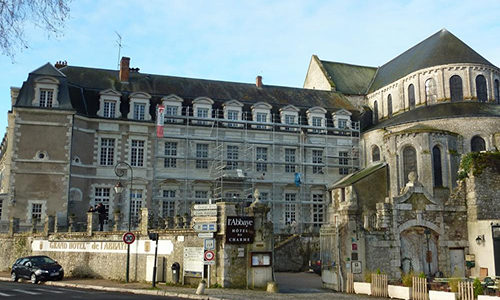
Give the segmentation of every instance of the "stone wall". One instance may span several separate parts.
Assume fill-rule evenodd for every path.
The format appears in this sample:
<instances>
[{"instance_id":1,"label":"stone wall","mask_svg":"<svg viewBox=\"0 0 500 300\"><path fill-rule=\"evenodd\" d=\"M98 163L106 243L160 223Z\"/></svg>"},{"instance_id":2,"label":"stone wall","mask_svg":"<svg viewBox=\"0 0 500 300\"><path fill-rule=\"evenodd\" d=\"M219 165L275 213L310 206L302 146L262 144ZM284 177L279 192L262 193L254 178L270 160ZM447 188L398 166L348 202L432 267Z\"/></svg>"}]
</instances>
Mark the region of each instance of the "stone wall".
<instances>
[{"instance_id":1,"label":"stone wall","mask_svg":"<svg viewBox=\"0 0 500 300\"><path fill-rule=\"evenodd\" d=\"M311 236L311 237L295 235L290 236L282 236L282 241L275 244L275 271L280 272L299 272L309 270L309 260L319 260L319 237Z\"/></svg>"}]
</instances>

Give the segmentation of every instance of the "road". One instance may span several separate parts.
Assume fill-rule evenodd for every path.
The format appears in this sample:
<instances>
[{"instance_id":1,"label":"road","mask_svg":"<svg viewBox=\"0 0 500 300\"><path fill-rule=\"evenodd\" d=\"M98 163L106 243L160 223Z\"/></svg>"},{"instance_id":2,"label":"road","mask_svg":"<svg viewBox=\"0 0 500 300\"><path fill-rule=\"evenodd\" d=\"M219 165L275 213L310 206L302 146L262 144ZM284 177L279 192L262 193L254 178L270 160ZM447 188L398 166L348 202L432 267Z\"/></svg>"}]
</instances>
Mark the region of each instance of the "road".
<instances>
[{"instance_id":1,"label":"road","mask_svg":"<svg viewBox=\"0 0 500 300\"><path fill-rule=\"evenodd\" d=\"M277 283L279 287L280 293L314 293L323 292L322 288L322 284L321 277L314 273L303 272L293 273L286 273L276 272L275 274Z\"/></svg>"},{"instance_id":2,"label":"road","mask_svg":"<svg viewBox=\"0 0 500 300\"><path fill-rule=\"evenodd\" d=\"M180 299L182 298L143 295L139 295L123 293L117 293L91 290L83 289L67 288L52 286L47 286L38 284L36 285L29 283L0 282L0 299L14 299L53 300L54 298L63 299L88 299L97 300L132 299L136 300L143 299Z\"/></svg>"}]
</instances>

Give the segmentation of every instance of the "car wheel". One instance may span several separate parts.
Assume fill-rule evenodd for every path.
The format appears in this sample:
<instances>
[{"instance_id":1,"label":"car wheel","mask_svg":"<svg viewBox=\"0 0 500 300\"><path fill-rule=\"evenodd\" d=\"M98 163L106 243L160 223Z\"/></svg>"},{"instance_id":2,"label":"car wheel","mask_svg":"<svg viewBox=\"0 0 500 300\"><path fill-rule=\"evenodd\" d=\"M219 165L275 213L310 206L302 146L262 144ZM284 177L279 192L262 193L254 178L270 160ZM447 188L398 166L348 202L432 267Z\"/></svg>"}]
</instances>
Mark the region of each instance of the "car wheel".
<instances>
[{"instance_id":1,"label":"car wheel","mask_svg":"<svg viewBox=\"0 0 500 300\"><path fill-rule=\"evenodd\" d=\"M11 275L11 279L13 282L17 282L18 280L18 278L15 272L12 272Z\"/></svg>"},{"instance_id":2,"label":"car wheel","mask_svg":"<svg viewBox=\"0 0 500 300\"><path fill-rule=\"evenodd\" d=\"M38 283L38 280L35 274L33 272L31 275L31 283L36 284Z\"/></svg>"}]
</instances>

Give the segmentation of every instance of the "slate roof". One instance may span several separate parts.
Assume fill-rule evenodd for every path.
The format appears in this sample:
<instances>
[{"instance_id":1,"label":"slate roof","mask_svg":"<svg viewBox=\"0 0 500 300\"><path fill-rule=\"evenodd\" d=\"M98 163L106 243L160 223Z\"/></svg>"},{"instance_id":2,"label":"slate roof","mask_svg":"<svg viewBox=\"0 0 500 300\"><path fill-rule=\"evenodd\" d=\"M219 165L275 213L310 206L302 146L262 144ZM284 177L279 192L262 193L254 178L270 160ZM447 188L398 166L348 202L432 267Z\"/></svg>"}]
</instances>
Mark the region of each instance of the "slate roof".
<instances>
[{"instance_id":1,"label":"slate roof","mask_svg":"<svg viewBox=\"0 0 500 300\"><path fill-rule=\"evenodd\" d=\"M338 188L349 186L368 176L381 169L387 166L387 164L385 163L380 163L378 164L374 164L358 171L347 176L343 178L329 186L329 189L333 189Z\"/></svg>"}]
</instances>

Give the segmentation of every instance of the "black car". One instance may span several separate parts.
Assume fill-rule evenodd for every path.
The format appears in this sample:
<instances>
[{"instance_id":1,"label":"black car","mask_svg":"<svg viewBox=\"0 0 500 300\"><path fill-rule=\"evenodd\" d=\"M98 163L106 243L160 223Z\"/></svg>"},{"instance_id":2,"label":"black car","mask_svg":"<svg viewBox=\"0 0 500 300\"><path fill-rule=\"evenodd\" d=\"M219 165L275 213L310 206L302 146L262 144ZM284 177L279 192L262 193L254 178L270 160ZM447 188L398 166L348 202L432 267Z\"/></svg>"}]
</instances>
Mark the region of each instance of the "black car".
<instances>
[{"instance_id":1,"label":"black car","mask_svg":"<svg viewBox=\"0 0 500 300\"><path fill-rule=\"evenodd\" d=\"M54 260L46 256L30 256L17 259L15 263L13 264L11 274L11 278L14 282L21 278L29 279L32 283L36 284L40 281L55 280L61 280L64 275L64 271L61 265L60 265Z\"/></svg>"}]
</instances>

